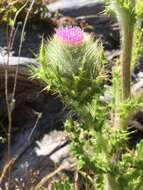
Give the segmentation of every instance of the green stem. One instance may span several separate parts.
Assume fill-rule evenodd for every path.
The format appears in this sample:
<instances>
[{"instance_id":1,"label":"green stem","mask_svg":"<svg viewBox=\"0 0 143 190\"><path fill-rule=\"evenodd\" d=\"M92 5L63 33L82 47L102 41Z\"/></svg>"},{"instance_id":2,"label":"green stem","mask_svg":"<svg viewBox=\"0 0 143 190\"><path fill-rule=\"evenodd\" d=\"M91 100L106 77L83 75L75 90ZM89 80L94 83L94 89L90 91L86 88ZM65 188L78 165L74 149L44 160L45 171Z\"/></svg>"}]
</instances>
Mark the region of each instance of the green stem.
<instances>
[{"instance_id":1,"label":"green stem","mask_svg":"<svg viewBox=\"0 0 143 190\"><path fill-rule=\"evenodd\" d=\"M121 87L122 91L121 98L122 101L129 99L131 96L131 89L130 85L131 77L131 67L132 49L133 43L134 31L135 19L132 14L129 13L134 10L128 10L121 4L117 1L111 1L110 4L111 9L114 11L117 17L117 19L120 25L121 35L121 51L122 49L121 56ZM131 0L130 2L132 6L130 7L134 7L135 5L135 0ZM129 9L129 7L127 8Z\"/></svg>"},{"instance_id":2,"label":"green stem","mask_svg":"<svg viewBox=\"0 0 143 190\"><path fill-rule=\"evenodd\" d=\"M122 92L122 101L129 99L131 96L131 64L132 50L133 40L134 28L134 24L129 24L123 26L125 27L122 30L122 40L121 42L122 46L121 63L121 82L122 88L121 86Z\"/></svg>"}]
</instances>

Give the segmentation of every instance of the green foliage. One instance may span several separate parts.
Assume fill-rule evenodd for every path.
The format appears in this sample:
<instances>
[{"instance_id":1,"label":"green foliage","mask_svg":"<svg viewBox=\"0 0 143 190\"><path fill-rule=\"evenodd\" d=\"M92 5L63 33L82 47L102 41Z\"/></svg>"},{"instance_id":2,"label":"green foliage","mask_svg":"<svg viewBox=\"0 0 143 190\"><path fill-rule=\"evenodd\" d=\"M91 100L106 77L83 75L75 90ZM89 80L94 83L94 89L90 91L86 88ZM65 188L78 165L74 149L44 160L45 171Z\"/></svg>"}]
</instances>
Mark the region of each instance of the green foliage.
<instances>
[{"instance_id":1,"label":"green foliage","mask_svg":"<svg viewBox=\"0 0 143 190\"><path fill-rule=\"evenodd\" d=\"M136 0L136 2L135 11L138 19L139 19L143 18L143 1L141 0Z\"/></svg>"},{"instance_id":2,"label":"green foliage","mask_svg":"<svg viewBox=\"0 0 143 190\"><path fill-rule=\"evenodd\" d=\"M11 26L15 25L14 24L14 19L17 12L22 8L22 9L17 19L23 21L29 8L31 1L27 0L4 0L0 1L0 16L1 18L0 23L7 23ZM39 18L44 19L49 17L48 9L44 3L44 1L40 0L36 0L33 7L29 17L29 20L35 18L35 19Z\"/></svg>"},{"instance_id":3,"label":"green foliage","mask_svg":"<svg viewBox=\"0 0 143 190\"><path fill-rule=\"evenodd\" d=\"M138 60L138 58L141 54L143 52L142 47L142 40L143 30L138 24L136 28L135 27L134 37L133 50L131 63L132 65L132 70L134 69L136 64Z\"/></svg>"},{"instance_id":4,"label":"green foliage","mask_svg":"<svg viewBox=\"0 0 143 190\"><path fill-rule=\"evenodd\" d=\"M109 93L112 95L112 100L111 105L110 105L112 109L116 112L116 108L118 107L120 101L121 93L121 77L120 68L118 64L116 63L114 67L112 69L112 92Z\"/></svg>"},{"instance_id":5,"label":"green foliage","mask_svg":"<svg viewBox=\"0 0 143 190\"><path fill-rule=\"evenodd\" d=\"M73 190L73 186L70 182L68 178L67 179L66 177L62 179L54 182L53 186L51 190Z\"/></svg>"},{"instance_id":6,"label":"green foliage","mask_svg":"<svg viewBox=\"0 0 143 190\"><path fill-rule=\"evenodd\" d=\"M15 6L15 2L14 4L12 0L7 1L9 2L5 1L1 1L0 4L0 10L1 20L0 22L6 22L10 25L11 25L15 24L13 23L13 19L14 19L12 15L11 17L11 13L13 15L17 12L17 8Z\"/></svg>"},{"instance_id":7,"label":"green foliage","mask_svg":"<svg viewBox=\"0 0 143 190\"><path fill-rule=\"evenodd\" d=\"M142 168L143 160L143 143L142 139L138 145L137 143L137 147L135 151L131 151L124 154L123 154L121 159L119 163L118 164L120 171L121 175L119 176L118 176L117 180L120 185L119 187L124 189L125 186L127 190L141 190L143 187L143 182L142 184L143 176L143 172Z\"/></svg>"},{"instance_id":8,"label":"green foliage","mask_svg":"<svg viewBox=\"0 0 143 190\"><path fill-rule=\"evenodd\" d=\"M120 113L120 117L124 119L125 120L127 120L132 117L130 116L133 116L133 113L137 112L137 110L141 109L143 105L142 103L138 102L138 100L134 99L130 100L127 100L123 102L119 105Z\"/></svg>"}]
</instances>

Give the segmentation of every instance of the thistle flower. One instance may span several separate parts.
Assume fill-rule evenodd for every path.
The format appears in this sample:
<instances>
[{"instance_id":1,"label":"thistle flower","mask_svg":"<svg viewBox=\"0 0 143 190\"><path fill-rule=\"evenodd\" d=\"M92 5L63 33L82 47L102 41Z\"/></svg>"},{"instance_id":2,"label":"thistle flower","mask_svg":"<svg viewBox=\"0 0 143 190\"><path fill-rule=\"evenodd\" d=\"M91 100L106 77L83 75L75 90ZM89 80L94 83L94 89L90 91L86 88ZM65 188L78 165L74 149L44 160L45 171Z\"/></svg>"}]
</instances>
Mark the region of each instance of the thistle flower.
<instances>
[{"instance_id":1,"label":"thistle flower","mask_svg":"<svg viewBox=\"0 0 143 190\"><path fill-rule=\"evenodd\" d=\"M76 46L82 43L84 38L84 34L83 30L80 29L82 28L76 27L64 27L66 28L61 27L61 28L56 29L56 36L58 39L59 40L64 43L70 46Z\"/></svg>"},{"instance_id":2,"label":"thistle flower","mask_svg":"<svg viewBox=\"0 0 143 190\"><path fill-rule=\"evenodd\" d=\"M67 99L72 99L74 105L73 106L77 105L77 101L79 98L82 105L87 104L87 100L89 103L98 92L98 94L102 91L104 94L104 89L105 77L103 77L104 73L105 73L104 69L105 57L104 59L103 48L102 43L98 40L94 41L94 40L90 34L88 34L78 27L64 27L57 29L55 34L53 38L44 43L42 42L39 56L40 70L38 69L36 70L37 74L37 78L43 80L46 85L47 83L47 89L53 90L54 92L57 91L59 95L64 97L67 102ZM70 101L69 105L73 104ZM68 92L69 88L71 90Z\"/></svg>"}]
</instances>

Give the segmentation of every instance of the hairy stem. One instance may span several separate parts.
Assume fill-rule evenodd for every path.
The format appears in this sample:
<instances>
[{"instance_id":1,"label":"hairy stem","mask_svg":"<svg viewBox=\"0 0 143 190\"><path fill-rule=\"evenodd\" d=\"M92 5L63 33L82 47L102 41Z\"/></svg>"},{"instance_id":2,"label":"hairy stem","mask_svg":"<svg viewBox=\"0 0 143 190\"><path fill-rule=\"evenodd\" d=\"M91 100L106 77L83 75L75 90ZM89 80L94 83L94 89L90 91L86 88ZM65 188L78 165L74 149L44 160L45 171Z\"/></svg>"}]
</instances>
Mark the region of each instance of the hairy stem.
<instances>
[{"instance_id":1,"label":"hairy stem","mask_svg":"<svg viewBox=\"0 0 143 190\"><path fill-rule=\"evenodd\" d=\"M132 24L127 24L122 30L122 40L121 42L122 46L121 63L121 77L122 93L122 97L121 97L123 101L130 98L131 96L131 65L132 49L133 41L134 29L134 25Z\"/></svg>"},{"instance_id":2,"label":"hairy stem","mask_svg":"<svg viewBox=\"0 0 143 190\"><path fill-rule=\"evenodd\" d=\"M120 26L121 36L121 87L122 91L121 98L122 101L129 99L131 96L131 89L130 85L131 77L131 65L132 51L134 34L134 30L135 22L136 22L134 17L131 13L132 9L131 11L128 10L122 5L118 2L115 2L111 1L110 4L111 9L115 12L116 16ZM133 0L131 2L132 7L136 6L135 5L135 1Z\"/></svg>"}]
</instances>

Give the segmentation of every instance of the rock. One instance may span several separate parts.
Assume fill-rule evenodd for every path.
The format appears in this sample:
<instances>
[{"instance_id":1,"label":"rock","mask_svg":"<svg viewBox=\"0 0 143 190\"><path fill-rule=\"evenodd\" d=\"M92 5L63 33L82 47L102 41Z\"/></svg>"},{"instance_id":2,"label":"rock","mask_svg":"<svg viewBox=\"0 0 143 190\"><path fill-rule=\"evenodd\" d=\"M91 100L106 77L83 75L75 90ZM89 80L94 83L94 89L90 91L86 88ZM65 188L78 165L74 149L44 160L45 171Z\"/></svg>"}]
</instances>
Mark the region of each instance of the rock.
<instances>
[{"instance_id":1,"label":"rock","mask_svg":"<svg viewBox=\"0 0 143 190\"><path fill-rule=\"evenodd\" d=\"M52 3L49 5L48 6L49 11L54 12L58 11L63 14L66 15L75 17L89 15L94 15L102 11L103 11L104 7L102 2L98 0L77 0L69 0L71 1L63 0L59 0L59 1Z\"/></svg>"},{"instance_id":2,"label":"rock","mask_svg":"<svg viewBox=\"0 0 143 190\"><path fill-rule=\"evenodd\" d=\"M35 149L35 152L37 156L48 156L54 163L59 165L60 161L66 167L64 168L69 168L72 161L73 164L73 160L70 156L69 158L69 141L67 137L64 133L63 131L59 131L53 130L48 134L44 135L42 139L41 140L36 142L37 146ZM70 162L71 163L67 164L69 160Z\"/></svg>"},{"instance_id":3,"label":"rock","mask_svg":"<svg viewBox=\"0 0 143 190\"><path fill-rule=\"evenodd\" d=\"M10 76L15 74L15 70L18 64L19 66L18 73L19 75L17 76L20 76L20 74L26 77L26 81L27 79L27 78L30 73L28 69L27 68L28 66L29 68L31 64L32 65L36 67L38 66L35 59L29 58L19 57L15 57L9 56L11 57L5 56L0 55L0 78L2 78L2 74L4 73L4 69L7 68L9 72Z\"/></svg>"},{"instance_id":4,"label":"rock","mask_svg":"<svg viewBox=\"0 0 143 190\"><path fill-rule=\"evenodd\" d=\"M141 70L137 75L137 76L139 79L143 79L143 72Z\"/></svg>"}]
</instances>

